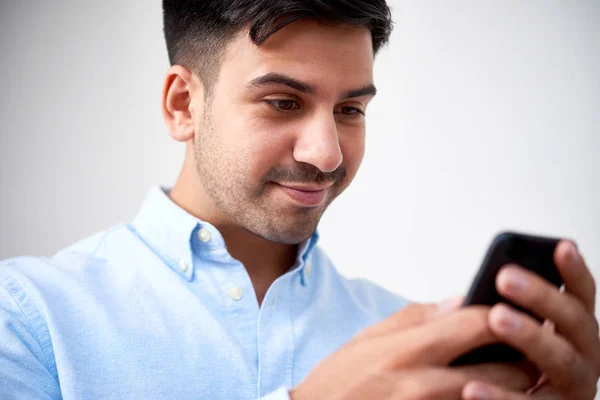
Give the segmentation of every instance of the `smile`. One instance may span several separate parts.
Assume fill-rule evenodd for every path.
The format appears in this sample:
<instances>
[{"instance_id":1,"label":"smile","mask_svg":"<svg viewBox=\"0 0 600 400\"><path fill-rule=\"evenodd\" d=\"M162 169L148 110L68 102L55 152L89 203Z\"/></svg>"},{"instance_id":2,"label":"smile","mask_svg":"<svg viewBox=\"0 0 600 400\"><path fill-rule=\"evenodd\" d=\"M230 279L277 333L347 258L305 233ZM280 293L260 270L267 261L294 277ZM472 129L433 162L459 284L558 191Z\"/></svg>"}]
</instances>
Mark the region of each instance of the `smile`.
<instances>
[{"instance_id":1,"label":"smile","mask_svg":"<svg viewBox=\"0 0 600 400\"><path fill-rule=\"evenodd\" d=\"M328 188L333 184L329 183L324 185L312 185L308 186L296 185L288 185L277 183L275 183L276 187L283 192L296 203L301 206L308 207L316 207L322 205L325 200Z\"/></svg>"}]
</instances>

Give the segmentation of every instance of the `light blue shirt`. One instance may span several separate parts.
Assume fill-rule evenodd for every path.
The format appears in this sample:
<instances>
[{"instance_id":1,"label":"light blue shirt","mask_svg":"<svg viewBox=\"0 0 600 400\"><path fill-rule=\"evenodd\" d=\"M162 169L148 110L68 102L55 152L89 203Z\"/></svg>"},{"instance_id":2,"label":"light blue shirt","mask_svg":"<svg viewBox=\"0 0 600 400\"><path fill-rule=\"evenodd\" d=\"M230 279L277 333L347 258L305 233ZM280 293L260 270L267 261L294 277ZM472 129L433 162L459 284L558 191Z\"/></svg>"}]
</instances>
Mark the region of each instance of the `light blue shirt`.
<instances>
[{"instance_id":1,"label":"light blue shirt","mask_svg":"<svg viewBox=\"0 0 600 400\"><path fill-rule=\"evenodd\" d=\"M119 225L81 241L49 258L22 257L6 260L0 264L0 399L51 399L79 400L88 399L288 399L288 392L320 362L364 328L380 321L406 304L404 300L365 280L349 280L340 275L317 244L318 233L301 245L296 262L290 270L273 283L259 307L250 279L243 265L228 253L223 238L215 227L192 216L173 203L160 187L151 190L133 224Z\"/></svg>"}]
</instances>

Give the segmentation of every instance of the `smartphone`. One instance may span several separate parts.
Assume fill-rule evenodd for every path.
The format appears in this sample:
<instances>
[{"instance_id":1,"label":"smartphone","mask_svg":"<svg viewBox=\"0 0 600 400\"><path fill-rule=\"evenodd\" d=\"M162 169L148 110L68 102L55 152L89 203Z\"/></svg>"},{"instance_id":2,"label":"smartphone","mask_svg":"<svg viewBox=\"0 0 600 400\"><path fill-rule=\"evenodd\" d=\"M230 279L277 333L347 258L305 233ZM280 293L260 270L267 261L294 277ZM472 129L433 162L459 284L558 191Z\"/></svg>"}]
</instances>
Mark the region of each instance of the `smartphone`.
<instances>
[{"instance_id":1,"label":"smartphone","mask_svg":"<svg viewBox=\"0 0 600 400\"><path fill-rule=\"evenodd\" d=\"M500 269L507 264L516 264L541 276L556 287L561 287L563 282L554 261L554 253L559 239L535 236L512 232L502 232L496 236L489 247L482 264L472 284L464 302L463 306L478 305L485 305L492 306L500 302L505 303L529 315L542 322L541 318L531 312L516 305L500 295L496 289L496 277ZM493 344L478 348L454 360L450 365L464 365L486 363L498 363L523 361L525 357L523 353L505 344Z\"/></svg>"}]
</instances>

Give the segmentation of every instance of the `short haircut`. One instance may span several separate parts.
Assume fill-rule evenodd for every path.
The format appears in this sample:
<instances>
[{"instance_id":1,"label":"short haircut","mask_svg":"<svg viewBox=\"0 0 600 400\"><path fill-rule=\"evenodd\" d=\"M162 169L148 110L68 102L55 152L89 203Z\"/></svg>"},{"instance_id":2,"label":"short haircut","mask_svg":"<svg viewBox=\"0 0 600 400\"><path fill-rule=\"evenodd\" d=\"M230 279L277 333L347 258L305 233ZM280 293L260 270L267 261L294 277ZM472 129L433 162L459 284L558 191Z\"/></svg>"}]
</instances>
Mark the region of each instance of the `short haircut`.
<instances>
[{"instance_id":1,"label":"short haircut","mask_svg":"<svg viewBox=\"0 0 600 400\"><path fill-rule=\"evenodd\" d=\"M337 24L344 24L365 27L371 32L374 55L387 42L392 30L391 12L385 0L163 0L164 33L169 57L171 65L183 65L199 76L209 95L216 79L222 56L227 45L237 33L246 28L250 28L250 37L258 47L277 31L294 22L305 19Z\"/></svg>"}]
</instances>

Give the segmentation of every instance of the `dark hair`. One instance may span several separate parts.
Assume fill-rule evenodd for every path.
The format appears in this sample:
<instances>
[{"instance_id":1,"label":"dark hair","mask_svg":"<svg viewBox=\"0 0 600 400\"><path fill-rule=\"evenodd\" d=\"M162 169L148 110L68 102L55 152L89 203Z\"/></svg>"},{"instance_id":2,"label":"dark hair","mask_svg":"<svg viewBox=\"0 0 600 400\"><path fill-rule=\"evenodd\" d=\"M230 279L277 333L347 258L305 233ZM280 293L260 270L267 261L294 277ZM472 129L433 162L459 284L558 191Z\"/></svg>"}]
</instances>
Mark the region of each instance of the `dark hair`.
<instances>
[{"instance_id":1,"label":"dark hair","mask_svg":"<svg viewBox=\"0 0 600 400\"><path fill-rule=\"evenodd\" d=\"M219 67L221 57L226 46L236 33L249 26L251 38L258 47L277 31L298 20L307 19L326 22L362 26L371 30L374 54L388 41L392 28L391 12L385 0L163 0L164 31L169 58L171 65L179 64L189 68L199 76L209 91Z\"/></svg>"}]
</instances>

